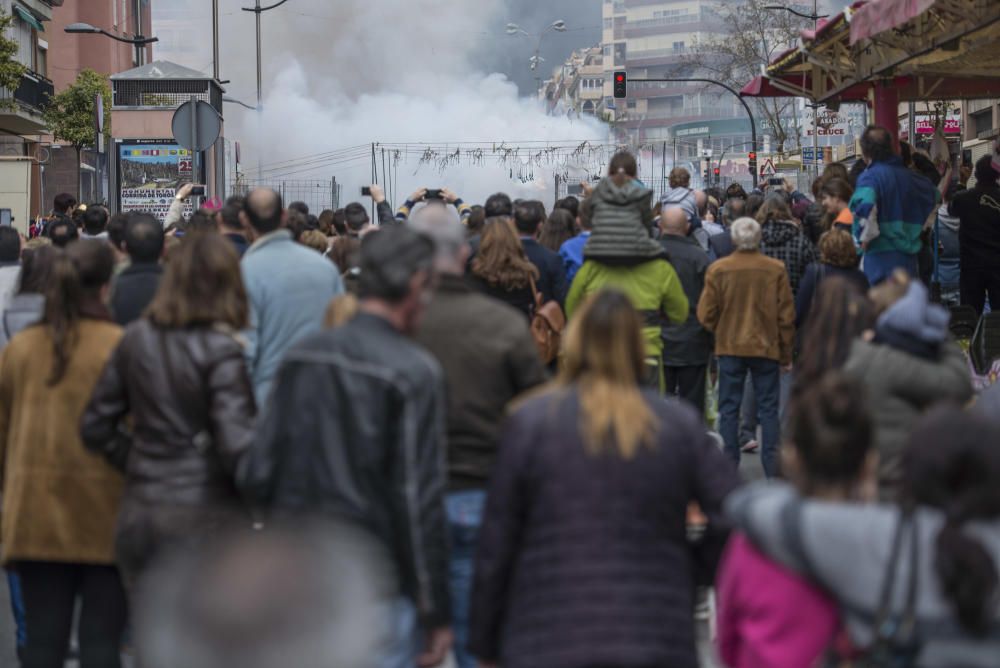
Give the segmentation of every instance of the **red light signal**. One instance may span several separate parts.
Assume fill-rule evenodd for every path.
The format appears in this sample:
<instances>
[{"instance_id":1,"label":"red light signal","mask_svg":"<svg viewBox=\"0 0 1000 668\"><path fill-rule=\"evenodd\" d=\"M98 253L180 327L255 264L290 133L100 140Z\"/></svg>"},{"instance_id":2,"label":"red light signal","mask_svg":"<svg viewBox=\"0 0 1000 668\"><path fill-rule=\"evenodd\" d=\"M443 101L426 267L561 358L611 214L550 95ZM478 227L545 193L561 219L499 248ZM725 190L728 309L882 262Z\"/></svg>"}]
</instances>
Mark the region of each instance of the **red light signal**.
<instances>
[{"instance_id":1,"label":"red light signal","mask_svg":"<svg viewBox=\"0 0 1000 668\"><path fill-rule=\"evenodd\" d=\"M721 171L720 168L716 167L715 169L714 167L714 174L716 177L720 176Z\"/></svg>"},{"instance_id":2,"label":"red light signal","mask_svg":"<svg viewBox=\"0 0 1000 668\"><path fill-rule=\"evenodd\" d=\"M757 155L755 152L750 152L748 155L749 160L752 161L756 161Z\"/></svg>"},{"instance_id":3,"label":"red light signal","mask_svg":"<svg viewBox=\"0 0 1000 668\"><path fill-rule=\"evenodd\" d=\"M615 98L619 99L627 97L627 72L623 71L616 71L614 74L614 89L613 93Z\"/></svg>"}]
</instances>

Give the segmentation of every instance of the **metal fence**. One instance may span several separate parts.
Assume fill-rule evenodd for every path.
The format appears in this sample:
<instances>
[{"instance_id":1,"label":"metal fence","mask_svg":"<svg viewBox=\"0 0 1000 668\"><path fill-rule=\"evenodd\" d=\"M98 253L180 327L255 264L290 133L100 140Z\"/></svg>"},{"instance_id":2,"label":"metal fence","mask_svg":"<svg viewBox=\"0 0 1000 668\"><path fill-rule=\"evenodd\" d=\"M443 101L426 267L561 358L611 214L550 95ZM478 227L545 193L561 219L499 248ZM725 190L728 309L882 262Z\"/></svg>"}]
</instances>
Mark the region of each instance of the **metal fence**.
<instances>
[{"instance_id":1,"label":"metal fence","mask_svg":"<svg viewBox=\"0 0 1000 668\"><path fill-rule=\"evenodd\" d=\"M227 196L237 195L246 196L251 190L260 187L273 189L280 194L285 205L298 201L304 202L309 206L310 212L317 214L326 209L336 209L340 208L342 186L333 178L326 180L256 180L240 177L228 183Z\"/></svg>"}]
</instances>

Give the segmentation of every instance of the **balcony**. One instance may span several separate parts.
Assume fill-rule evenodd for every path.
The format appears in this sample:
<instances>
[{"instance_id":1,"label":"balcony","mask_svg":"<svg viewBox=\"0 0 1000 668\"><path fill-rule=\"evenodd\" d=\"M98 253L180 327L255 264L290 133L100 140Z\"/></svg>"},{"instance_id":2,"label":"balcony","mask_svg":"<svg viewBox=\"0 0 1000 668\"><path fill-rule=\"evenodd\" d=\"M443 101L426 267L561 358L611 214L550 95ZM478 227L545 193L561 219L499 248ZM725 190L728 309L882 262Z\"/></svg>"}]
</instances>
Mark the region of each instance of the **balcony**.
<instances>
[{"instance_id":1,"label":"balcony","mask_svg":"<svg viewBox=\"0 0 1000 668\"><path fill-rule=\"evenodd\" d=\"M45 130L45 125L41 118L41 111L50 96L54 95L54 88L52 82L39 74L32 72L27 72L23 76L20 84L16 90L0 89L0 101L8 102L12 99L17 103L16 108L10 110L4 109L0 111L0 129L16 134L38 134Z\"/></svg>"}]
</instances>

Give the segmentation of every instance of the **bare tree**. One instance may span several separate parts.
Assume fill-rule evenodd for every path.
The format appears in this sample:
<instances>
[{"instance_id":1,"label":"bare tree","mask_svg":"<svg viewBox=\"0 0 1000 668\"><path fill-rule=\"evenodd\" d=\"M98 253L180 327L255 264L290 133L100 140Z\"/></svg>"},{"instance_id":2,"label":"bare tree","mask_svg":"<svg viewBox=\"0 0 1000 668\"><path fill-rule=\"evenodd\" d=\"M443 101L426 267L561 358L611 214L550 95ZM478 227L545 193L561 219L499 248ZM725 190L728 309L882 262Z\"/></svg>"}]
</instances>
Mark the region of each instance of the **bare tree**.
<instances>
[{"instance_id":1,"label":"bare tree","mask_svg":"<svg viewBox=\"0 0 1000 668\"><path fill-rule=\"evenodd\" d=\"M689 64L708 72L719 81L739 90L761 72L773 59L797 44L802 29L810 26L809 22L787 11L776 9L765 9L766 6L785 6L802 11L802 4L788 0L722 0L713 8L722 31L709 34L695 44L694 53L686 59ZM756 114L774 140L776 152L781 155L790 141L801 148L801 138L794 98L756 98L751 102Z\"/></svg>"}]
</instances>

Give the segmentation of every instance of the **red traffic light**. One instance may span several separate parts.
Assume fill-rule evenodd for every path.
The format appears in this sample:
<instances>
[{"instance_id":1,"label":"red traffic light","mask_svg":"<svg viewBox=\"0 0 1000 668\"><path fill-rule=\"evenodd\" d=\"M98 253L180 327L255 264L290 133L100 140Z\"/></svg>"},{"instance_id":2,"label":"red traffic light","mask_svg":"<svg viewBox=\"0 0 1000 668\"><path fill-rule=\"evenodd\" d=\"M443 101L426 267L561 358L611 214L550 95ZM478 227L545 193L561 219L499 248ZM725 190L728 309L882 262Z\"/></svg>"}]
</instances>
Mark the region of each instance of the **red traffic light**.
<instances>
[{"instance_id":1,"label":"red traffic light","mask_svg":"<svg viewBox=\"0 0 1000 668\"><path fill-rule=\"evenodd\" d=\"M754 152L750 152L748 155L748 159L752 161L755 161L757 157L756 153Z\"/></svg>"},{"instance_id":2,"label":"red traffic light","mask_svg":"<svg viewBox=\"0 0 1000 668\"><path fill-rule=\"evenodd\" d=\"M619 99L627 97L627 72L623 71L616 71L614 74L614 82L613 91L614 97Z\"/></svg>"},{"instance_id":3,"label":"red traffic light","mask_svg":"<svg viewBox=\"0 0 1000 668\"><path fill-rule=\"evenodd\" d=\"M720 168L716 167L718 168L714 168L714 174L715 176L719 176L721 172Z\"/></svg>"}]
</instances>

